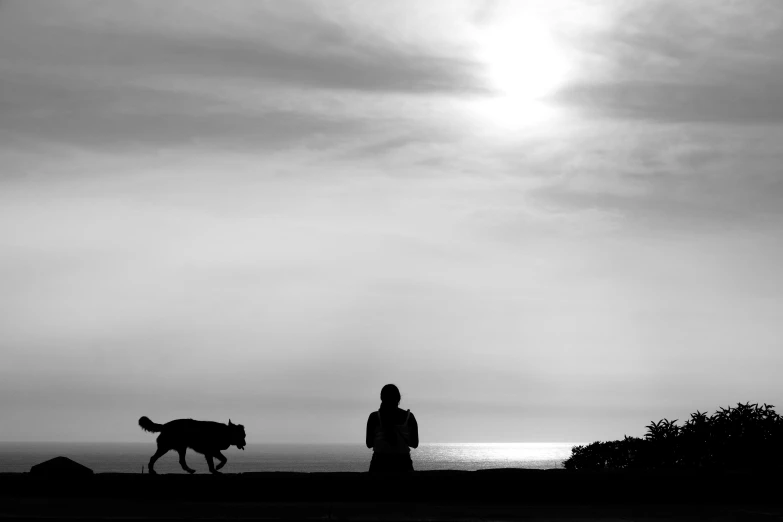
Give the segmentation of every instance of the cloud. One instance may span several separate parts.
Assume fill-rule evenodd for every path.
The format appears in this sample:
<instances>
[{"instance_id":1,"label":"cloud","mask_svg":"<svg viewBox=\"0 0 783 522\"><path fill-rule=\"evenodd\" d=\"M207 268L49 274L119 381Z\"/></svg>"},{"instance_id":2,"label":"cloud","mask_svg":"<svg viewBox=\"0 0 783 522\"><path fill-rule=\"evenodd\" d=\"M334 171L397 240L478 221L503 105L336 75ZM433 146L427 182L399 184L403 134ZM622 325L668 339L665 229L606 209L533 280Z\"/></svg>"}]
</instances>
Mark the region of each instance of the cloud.
<instances>
[{"instance_id":1,"label":"cloud","mask_svg":"<svg viewBox=\"0 0 783 522\"><path fill-rule=\"evenodd\" d=\"M127 19L113 18L111 24L85 24L75 20L72 25L46 26L37 22L34 16L21 17L14 22L27 30L8 28L17 42L6 60L11 63L25 61L29 67L41 66L74 67L74 75L82 71L77 69L122 68L137 75L156 75L166 73L209 77L246 78L262 82L289 84L305 87L364 91L417 93L486 91L477 79L477 64L471 58L440 50L391 41L379 35L365 34L311 11L299 12L299 17L281 16L273 10L247 9L257 23L253 31L241 31L215 24L186 32L173 32L149 19L153 11L129 12ZM191 12L184 8L181 12L184 27Z\"/></svg>"},{"instance_id":2,"label":"cloud","mask_svg":"<svg viewBox=\"0 0 783 522\"><path fill-rule=\"evenodd\" d=\"M546 116L493 129L477 107L484 101L479 65L471 61L472 33L454 31L451 3L27 2L5 3L0 21L0 321L7 369L1 396L24 394L43 376L53 385L31 397L28 409L11 411L18 424L50 418L49 394L72 404L101 388L105 393L90 400L97 413L85 421L117 440L141 434L124 420L129 409L155 417L222 415L224 403L239 409L260 440L316 440L302 425L307 415L341 426L329 436L351 441L375 405L380 383L398 381L432 437L613 436L637 425L633 417L698 398L713 408L719 394L774 391L778 364L781 161L779 111L757 103L777 97L776 3L754 14L744 3L604 2L601 16L572 32L580 58ZM571 25L553 25L553 35L581 24L581 16L595 5L559 12ZM714 374L676 386L710 356ZM471 21L486 29L502 14ZM54 424L41 427L50 439L61 433ZM112 419L103 416L103 405L116 404Z\"/></svg>"},{"instance_id":3,"label":"cloud","mask_svg":"<svg viewBox=\"0 0 783 522\"><path fill-rule=\"evenodd\" d=\"M560 174L544 186L530 189L529 196L563 209L593 209L613 212L622 219L618 222L632 230L687 234L713 233L733 229L752 229L767 230L783 221L783 213L779 204L783 188L776 166L782 160L778 144L783 138L783 131L763 127L731 130L706 125L625 129L620 138L622 124L615 124L594 133L596 138L582 143L582 150L569 160L561 160Z\"/></svg>"},{"instance_id":4,"label":"cloud","mask_svg":"<svg viewBox=\"0 0 783 522\"><path fill-rule=\"evenodd\" d=\"M468 57L361 32L339 22L340 17L301 5L291 11L232 3L237 10L226 9L235 19L212 22L196 9L164 7L159 18L174 17L167 23L160 23L151 4L132 2L125 10L94 8L86 14L73 6L57 6L43 11L15 3L3 23L0 43L8 51L0 61L4 86L0 93L0 130L8 139L44 140L91 148L210 146L265 150L303 145L317 147L371 134L370 126L382 131L378 141L392 138L383 129L385 118L399 120L419 102L402 98L434 98L483 91L476 64ZM255 26L236 29L245 16L254 19Z\"/></svg>"},{"instance_id":5,"label":"cloud","mask_svg":"<svg viewBox=\"0 0 783 522\"><path fill-rule=\"evenodd\" d=\"M652 82L644 81L573 85L560 92L557 99L584 109L587 115L591 113L606 117L653 121L749 124L772 124L783 123L783 75L751 85L704 84L686 84L675 82Z\"/></svg>"},{"instance_id":6,"label":"cloud","mask_svg":"<svg viewBox=\"0 0 783 522\"><path fill-rule=\"evenodd\" d=\"M188 145L236 147L264 150L302 145L328 133L333 139L361 131L363 124L356 119L326 115L307 110L306 106L297 109L277 109L272 106L245 109L221 98L219 93L212 95L154 88L131 84L109 85L69 79L21 75L4 82L0 97L1 130L8 134L34 141L39 140L62 143L100 150L132 148L166 148Z\"/></svg>"},{"instance_id":7,"label":"cloud","mask_svg":"<svg viewBox=\"0 0 783 522\"><path fill-rule=\"evenodd\" d=\"M673 122L704 122L734 124L766 124L783 122L783 59L778 51L783 45L783 5L769 2L718 4L706 2L671 3L671 2L630 2L627 8L619 9L613 24L607 30L595 32L580 42L582 57L587 57L583 75L561 91L555 98L558 102L582 109L586 115L639 120Z\"/></svg>"}]
</instances>

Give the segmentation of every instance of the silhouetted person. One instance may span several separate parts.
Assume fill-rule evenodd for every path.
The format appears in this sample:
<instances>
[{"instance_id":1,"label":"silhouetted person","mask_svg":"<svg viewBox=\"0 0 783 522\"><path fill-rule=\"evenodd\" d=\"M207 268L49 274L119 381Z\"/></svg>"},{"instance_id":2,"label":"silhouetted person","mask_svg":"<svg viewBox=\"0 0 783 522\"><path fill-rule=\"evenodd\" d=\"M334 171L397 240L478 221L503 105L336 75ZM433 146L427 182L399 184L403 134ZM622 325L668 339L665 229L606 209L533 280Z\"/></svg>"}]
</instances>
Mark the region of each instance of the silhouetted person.
<instances>
[{"instance_id":1,"label":"silhouetted person","mask_svg":"<svg viewBox=\"0 0 783 522\"><path fill-rule=\"evenodd\" d=\"M418 426L414 415L408 410L403 410L398 407L401 397L398 388L392 384L387 384L382 388L380 396L382 402L379 410L371 413L367 421L366 438L366 446L373 449L373 455L370 466L369 472L391 472L414 471L410 454L410 448L417 448L419 443Z\"/></svg>"}]
</instances>

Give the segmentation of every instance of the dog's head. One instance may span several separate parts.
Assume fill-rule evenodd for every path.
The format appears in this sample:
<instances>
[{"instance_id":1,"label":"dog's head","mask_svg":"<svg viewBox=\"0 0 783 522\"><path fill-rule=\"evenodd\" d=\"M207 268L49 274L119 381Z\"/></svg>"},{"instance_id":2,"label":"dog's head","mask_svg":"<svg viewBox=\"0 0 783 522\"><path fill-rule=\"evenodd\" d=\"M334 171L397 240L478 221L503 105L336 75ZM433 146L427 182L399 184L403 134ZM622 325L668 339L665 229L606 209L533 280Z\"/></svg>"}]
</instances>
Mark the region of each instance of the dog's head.
<instances>
[{"instance_id":1,"label":"dog's head","mask_svg":"<svg viewBox=\"0 0 783 522\"><path fill-rule=\"evenodd\" d=\"M246 444L246 437L245 433L244 426L240 424L233 424L229 418L228 426L230 437L230 444L234 445L243 450Z\"/></svg>"}]
</instances>

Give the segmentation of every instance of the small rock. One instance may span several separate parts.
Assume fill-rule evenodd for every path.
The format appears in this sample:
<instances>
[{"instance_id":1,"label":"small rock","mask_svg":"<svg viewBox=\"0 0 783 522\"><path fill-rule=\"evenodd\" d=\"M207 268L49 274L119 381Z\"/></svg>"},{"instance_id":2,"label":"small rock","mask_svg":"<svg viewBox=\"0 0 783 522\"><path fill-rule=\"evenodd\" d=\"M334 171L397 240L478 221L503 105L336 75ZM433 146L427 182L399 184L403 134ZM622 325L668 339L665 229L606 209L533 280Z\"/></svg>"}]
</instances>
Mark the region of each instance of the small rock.
<instances>
[{"instance_id":1,"label":"small rock","mask_svg":"<svg viewBox=\"0 0 783 522\"><path fill-rule=\"evenodd\" d=\"M30 473L37 476L47 476L70 477L84 476L93 475L93 470L66 457L60 456L32 466Z\"/></svg>"}]
</instances>

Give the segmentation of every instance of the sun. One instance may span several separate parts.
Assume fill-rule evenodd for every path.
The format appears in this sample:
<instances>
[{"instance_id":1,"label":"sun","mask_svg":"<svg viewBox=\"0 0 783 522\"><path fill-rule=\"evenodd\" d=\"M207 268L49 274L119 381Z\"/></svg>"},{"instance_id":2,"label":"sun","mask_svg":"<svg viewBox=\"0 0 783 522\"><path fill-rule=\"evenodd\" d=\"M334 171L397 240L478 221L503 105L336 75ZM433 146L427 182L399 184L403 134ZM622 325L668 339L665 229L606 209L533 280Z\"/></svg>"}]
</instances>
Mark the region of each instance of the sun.
<instances>
[{"instance_id":1,"label":"sun","mask_svg":"<svg viewBox=\"0 0 783 522\"><path fill-rule=\"evenodd\" d=\"M568 68L565 53L552 35L547 21L530 13L521 13L505 18L483 28L478 35L478 56L484 67L487 83L492 93L492 99L486 101L492 116L511 121L540 112L542 101L557 90L564 83Z\"/></svg>"},{"instance_id":2,"label":"sun","mask_svg":"<svg viewBox=\"0 0 783 522\"><path fill-rule=\"evenodd\" d=\"M537 99L553 92L563 81L566 67L563 53L558 47L545 24L539 20L519 17L499 24L488 29L483 39L481 54L486 67L488 78L493 87L503 95L529 99Z\"/></svg>"}]
</instances>

